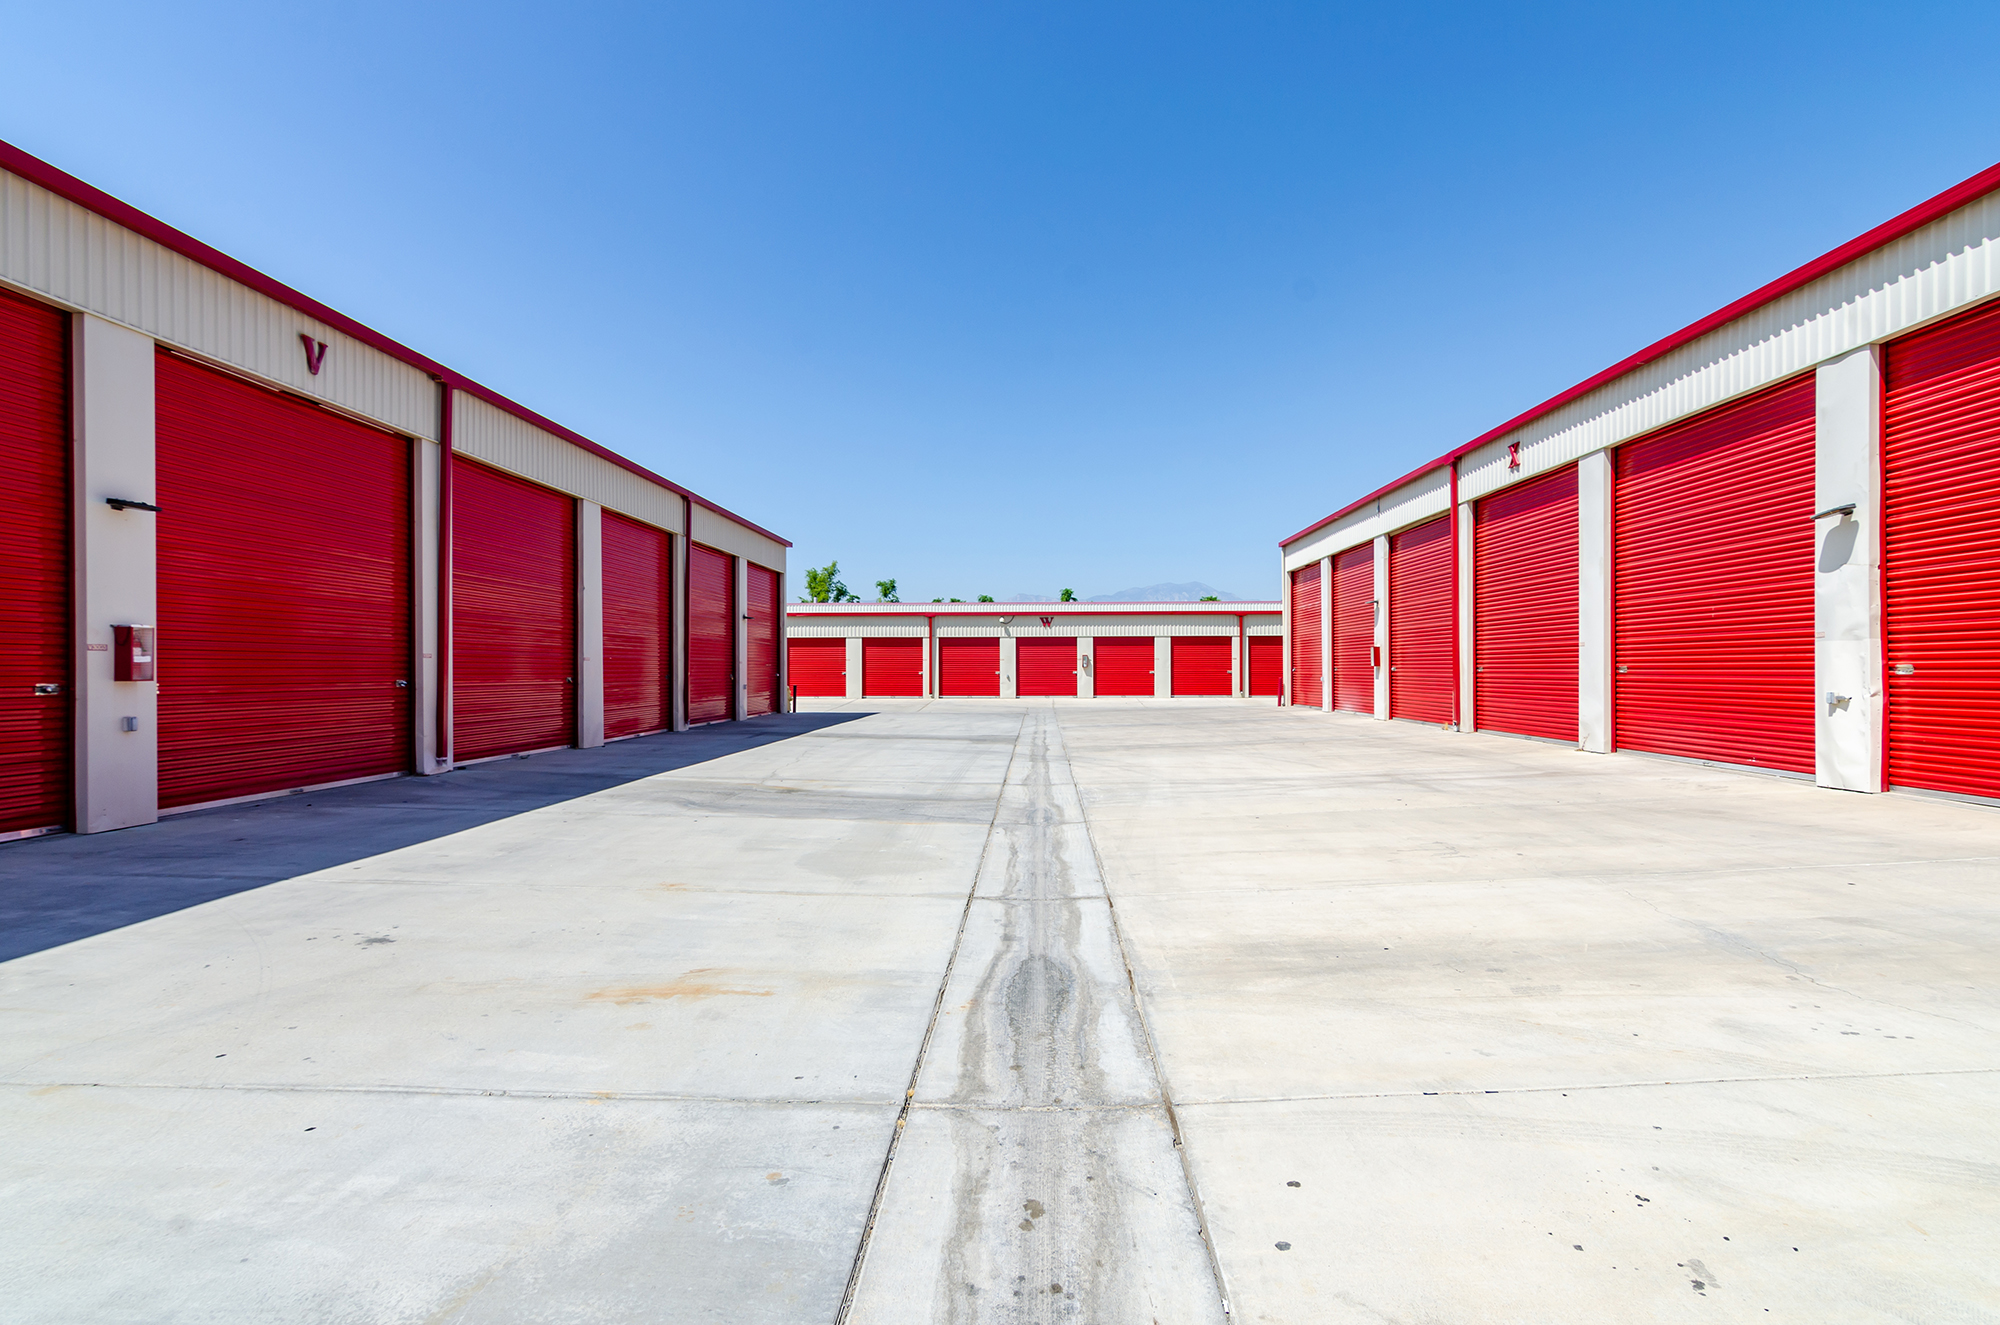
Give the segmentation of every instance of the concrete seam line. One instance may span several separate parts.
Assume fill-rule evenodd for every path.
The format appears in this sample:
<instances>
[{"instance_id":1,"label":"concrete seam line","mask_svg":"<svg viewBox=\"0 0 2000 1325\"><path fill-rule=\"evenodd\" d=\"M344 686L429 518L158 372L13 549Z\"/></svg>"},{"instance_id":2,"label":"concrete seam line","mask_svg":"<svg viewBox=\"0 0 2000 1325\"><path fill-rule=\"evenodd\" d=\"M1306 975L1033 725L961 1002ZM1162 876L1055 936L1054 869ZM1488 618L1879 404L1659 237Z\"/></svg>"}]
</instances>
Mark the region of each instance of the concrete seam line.
<instances>
[{"instance_id":1,"label":"concrete seam line","mask_svg":"<svg viewBox=\"0 0 2000 1325\"><path fill-rule=\"evenodd\" d=\"M1485 1088L1452 1088L1433 1091L1409 1090L1183 1100L1182 1108L1198 1108L1328 1101L1529 1094L1659 1088L1663 1087L1794 1082L1892 1080L2000 1073L2000 1066L1951 1069L1918 1069L1896 1072L1808 1073L1747 1076L1667 1079Z\"/></svg>"},{"instance_id":2,"label":"concrete seam line","mask_svg":"<svg viewBox=\"0 0 2000 1325\"><path fill-rule=\"evenodd\" d=\"M984 873L999 815L1026 727L1026 714L1021 715L1006 766L994 793L992 811L931 1010L918 1047L908 1085L895 1121L834 1325L844 1325L850 1316L895 1157L910 1113L922 1071L962 945L973 904Z\"/></svg>"},{"instance_id":3,"label":"concrete seam line","mask_svg":"<svg viewBox=\"0 0 2000 1325\"><path fill-rule=\"evenodd\" d=\"M1154 1033L1136 982L1124 929L1110 887L1110 876L1096 842L1082 788L1075 775L1058 711L1052 704L1049 718L1062 744L1062 755L1076 799L1078 816L1093 857L1119 955L1126 973L1135 1016L1138 1020L1166 1119L1182 1166L1183 1176L1225 1318L1232 1318L1231 1297L1187 1149L1183 1141L1177 1110L1163 1069Z\"/></svg>"},{"instance_id":4,"label":"concrete seam line","mask_svg":"<svg viewBox=\"0 0 2000 1325\"><path fill-rule=\"evenodd\" d=\"M0 1081L0 1089L86 1089L168 1091L233 1091L251 1093L347 1094L512 1099L543 1101L579 1100L600 1103L697 1103L789 1108L808 1105L842 1108L886 1108L895 1105L893 1098L732 1097L649 1091L596 1090L546 1090L474 1086L362 1085L251 1082L183 1083L130 1081Z\"/></svg>"}]
</instances>

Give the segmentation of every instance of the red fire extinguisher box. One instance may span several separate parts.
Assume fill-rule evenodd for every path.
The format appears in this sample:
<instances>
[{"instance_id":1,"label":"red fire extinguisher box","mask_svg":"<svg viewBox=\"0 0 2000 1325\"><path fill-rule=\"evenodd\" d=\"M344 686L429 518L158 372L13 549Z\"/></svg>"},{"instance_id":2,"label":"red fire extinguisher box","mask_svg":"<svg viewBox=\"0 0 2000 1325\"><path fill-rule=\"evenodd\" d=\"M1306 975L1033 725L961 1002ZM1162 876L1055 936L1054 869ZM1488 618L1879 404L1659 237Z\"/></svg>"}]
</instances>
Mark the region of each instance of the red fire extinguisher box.
<instances>
[{"instance_id":1,"label":"red fire extinguisher box","mask_svg":"<svg viewBox=\"0 0 2000 1325\"><path fill-rule=\"evenodd\" d=\"M155 681L155 627L140 625L115 625L113 654L114 662L114 679L118 681Z\"/></svg>"}]
</instances>

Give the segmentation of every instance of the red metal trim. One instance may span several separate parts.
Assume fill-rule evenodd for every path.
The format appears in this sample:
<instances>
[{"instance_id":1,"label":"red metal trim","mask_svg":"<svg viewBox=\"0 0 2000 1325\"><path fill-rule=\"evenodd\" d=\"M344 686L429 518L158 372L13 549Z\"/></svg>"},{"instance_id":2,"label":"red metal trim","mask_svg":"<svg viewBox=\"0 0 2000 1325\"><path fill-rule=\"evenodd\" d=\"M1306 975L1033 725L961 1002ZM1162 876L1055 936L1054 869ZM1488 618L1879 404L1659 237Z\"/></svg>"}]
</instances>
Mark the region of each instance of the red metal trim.
<instances>
[{"instance_id":1,"label":"red metal trim","mask_svg":"<svg viewBox=\"0 0 2000 1325\"><path fill-rule=\"evenodd\" d=\"M440 381L440 448L438 546L438 620L435 659L438 681L435 754L446 770L454 765L452 708L453 574L453 387Z\"/></svg>"},{"instance_id":2,"label":"red metal trim","mask_svg":"<svg viewBox=\"0 0 2000 1325\"><path fill-rule=\"evenodd\" d=\"M7 142L0 140L0 167L156 243L422 371L456 389L466 391L512 415L711 510L733 522L791 548L789 541L470 379L151 216Z\"/></svg>"},{"instance_id":3,"label":"red metal trim","mask_svg":"<svg viewBox=\"0 0 2000 1325\"><path fill-rule=\"evenodd\" d=\"M1555 410L1613 380L1657 360L1676 349L1898 239L2000 188L2000 164L1996 164L1674 333L1344 507L1279 542L1281 549L1447 463Z\"/></svg>"}]
</instances>

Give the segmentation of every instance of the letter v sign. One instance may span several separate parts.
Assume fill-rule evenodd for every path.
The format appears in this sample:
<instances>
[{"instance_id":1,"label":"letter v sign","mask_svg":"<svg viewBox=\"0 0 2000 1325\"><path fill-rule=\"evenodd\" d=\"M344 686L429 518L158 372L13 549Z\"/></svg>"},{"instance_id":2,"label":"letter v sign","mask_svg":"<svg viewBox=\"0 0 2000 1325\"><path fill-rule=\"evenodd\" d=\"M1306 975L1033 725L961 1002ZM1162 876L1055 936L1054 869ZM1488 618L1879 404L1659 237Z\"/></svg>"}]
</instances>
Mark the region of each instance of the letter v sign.
<instances>
[{"instance_id":1,"label":"letter v sign","mask_svg":"<svg viewBox=\"0 0 2000 1325\"><path fill-rule=\"evenodd\" d=\"M305 352L309 374L318 375L323 364L328 348L326 343L317 340L307 333L300 333L299 337Z\"/></svg>"}]
</instances>

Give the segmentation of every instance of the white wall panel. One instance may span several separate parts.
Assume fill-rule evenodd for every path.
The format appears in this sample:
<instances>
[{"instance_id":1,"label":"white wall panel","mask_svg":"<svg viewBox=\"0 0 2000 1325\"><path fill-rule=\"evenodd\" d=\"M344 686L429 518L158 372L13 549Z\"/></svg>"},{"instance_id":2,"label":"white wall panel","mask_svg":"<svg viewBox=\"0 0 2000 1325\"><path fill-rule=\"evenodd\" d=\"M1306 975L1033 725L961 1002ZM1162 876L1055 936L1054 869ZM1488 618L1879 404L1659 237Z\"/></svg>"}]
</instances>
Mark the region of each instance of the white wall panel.
<instances>
[{"instance_id":1,"label":"white wall panel","mask_svg":"<svg viewBox=\"0 0 2000 1325\"><path fill-rule=\"evenodd\" d=\"M1867 345L1890 339L2000 293L2000 193L1977 201L1724 326L1465 456L1460 463L1461 496L1468 500L1651 431L1748 392L1766 387ZM1509 472L1506 463L1508 443L1519 443L1520 468Z\"/></svg>"},{"instance_id":2,"label":"white wall panel","mask_svg":"<svg viewBox=\"0 0 2000 1325\"><path fill-rule=\"evenodd\" d=\"M695 541L749 560L773 570L786 571L786 549L783 545L696 502L693 511ZM642 484L646 481L627 474Z\"/></svg>"},{"instance_id":3,"label":"white wall panel","mask_svg":"<svg viewBox=\"0 0 2000 1325\"><path fill-rule=\"evenodd\" d=\"M137 330L160 341L280 384L402 432L434 439L437 421L437 389L428 375L9 172L0 171L0 281ZM329 347L318 376L309 372L299 334L308 333Z\"/></svg>"},{"instance_id":4,"label":"white wall panel","mask_svg":"<svg viewBox=\"0 0 2000 1325\"><path fill-rule=\"evenodd\" d=\"M1523 478L1549 471L1873 344L1888 340L2000 294L2000 192L1987 196L1773 301L1460 458L1460 500L1471 501ZM1284 548L1284 566L1289 570L1444 511L1448 470L1441 465L1384 497ZM1509 444L1518 444L1519 467L1508 468Z\"/></svg>"},{"instance_id":5,"label":"white wall panel","mask_svg":"<svg viewBox=\"0 0 2000 1325\"><path fill-rule=\"evenodd\" d=\"M1285 547L1284 564L1286 572L1448 512L1450 503L1450 480L1448 468L1440 465L1333 523Z\"/></svg>"},{"instance_id":6,"label":"white wall panel","mask_svg":"<svg viewBox=\"0 0 2000 1325\"><path fill-rule=\"evenodd\" d=\"M683 500L681 496L463 391L454 395L454 448L468 456L671 531L683 532Z\"/></svg>"}]
</instances>

